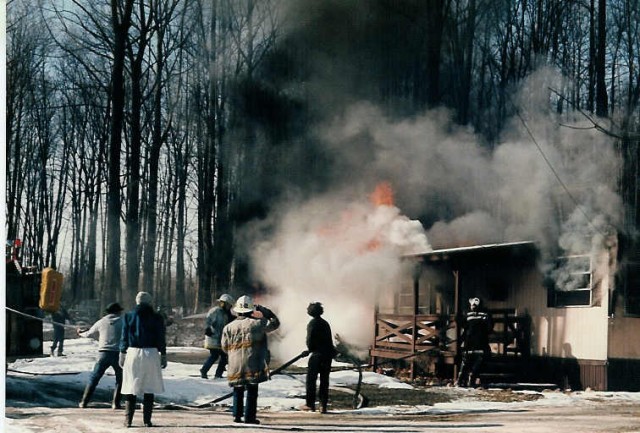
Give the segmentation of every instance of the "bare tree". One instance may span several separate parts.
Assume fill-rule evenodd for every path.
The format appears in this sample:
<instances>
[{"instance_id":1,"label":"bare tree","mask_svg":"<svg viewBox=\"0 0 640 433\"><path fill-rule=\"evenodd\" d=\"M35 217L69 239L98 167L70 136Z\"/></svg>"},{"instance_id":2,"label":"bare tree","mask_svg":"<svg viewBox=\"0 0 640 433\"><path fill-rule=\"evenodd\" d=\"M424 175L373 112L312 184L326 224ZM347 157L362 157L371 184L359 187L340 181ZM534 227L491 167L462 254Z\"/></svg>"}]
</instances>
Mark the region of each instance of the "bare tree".
<instances>
[{"instance_id":1,"label":"bare tree","mask_svg":"<svg viewBox=\"0 0 640 433\"><path fill-rule=\"evenodd\" d=\"M34 150L31 146L34 141L33 133L34 129L29 127L38 99L34 97L33 91L37 86L37 81L43 66L43 49L46 45L44 40L35 30L34 22L38 22L39 17L22 3L9 4L7 18L7 61L6 65L7 81L6 122L6 155L7 197L6 210L8 239L15 239L21 237L21 229L32 224L27 218L27 208L31 208L30 201L33 197L29 195L30 183L35 166L33 162ZM39 246L35 244L27 244L26 252ZM31 254L31 257L25 257L29 262L42 254Z\"/></svg>"},{"instance_id":2,"label":"bare tree","mask_svg":"<svg viewBox=\"0 0 640 433\"><path fill-rule=\"evenodd\" d=\"M167 50L165 38L167 34L171 29L171 24L178 4L177 0L167 1L156 1L153 6L155 9L152 15L155 31L155 59L152 107L152 135L148 157L148 196L146 210L146 239L144 251L143 275L144 279L144 287L151 287L154 280L154 265L157 237L156 233L158 201L158 173L162 146L166 144L168 131L171 126L171 119L163 119L163 96L165 85L165 69L166 59L180 44L175 44L173 48ZM173 110L169 108L168 114L170 117Z\"/></svg>"},{"instance_id":3,"label":"bare tree","mask_svg":"<svg viewBox=\"0 0 640 433\"><path fill-rule=\"evenodd\" d=\"M105 289L102 295L102 302L106 303L116 299L121 299L123 294L121 281L120 226L122 204L121 200L121 156L125 103L124 73L126 56L126 47L129 29L131 24L134 0L127 0L123 2L111 0L111 22L113 34L113 45L112 52L113 60L111 72L111 87L110 92L111 110L110 133L108 159L107 207L107 263Z\"/></svg>"}]
</instances>

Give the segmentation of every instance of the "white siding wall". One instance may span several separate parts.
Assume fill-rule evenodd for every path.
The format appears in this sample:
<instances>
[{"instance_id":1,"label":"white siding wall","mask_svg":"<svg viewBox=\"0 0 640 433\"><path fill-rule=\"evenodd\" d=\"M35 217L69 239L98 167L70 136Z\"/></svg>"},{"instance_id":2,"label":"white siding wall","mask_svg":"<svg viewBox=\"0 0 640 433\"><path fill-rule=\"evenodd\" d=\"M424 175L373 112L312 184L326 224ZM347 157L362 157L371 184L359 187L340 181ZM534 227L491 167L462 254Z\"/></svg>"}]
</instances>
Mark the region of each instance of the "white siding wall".
<instances>
[{"instance_id":1,"label":"white siding wall","mask_svg":"<svg viewBox=\"0 0 640 433\"><path fill-rule=\"evenodd\" d=\"M542 274L536 270L532 270L523 275L520 282L513 285L507 304L515 305L519 313L528 312L532 319L531 351L533 355L560 357L570 357L587 360L607 360L608 318L608 293L609 281L608 272L601 272L606 266L602 260L598 260L594 280L600 287L594 287L594 296L598 293L597 307L585 307L547 308L547 291L542 284Z\"/></svg>"}]
</instances>

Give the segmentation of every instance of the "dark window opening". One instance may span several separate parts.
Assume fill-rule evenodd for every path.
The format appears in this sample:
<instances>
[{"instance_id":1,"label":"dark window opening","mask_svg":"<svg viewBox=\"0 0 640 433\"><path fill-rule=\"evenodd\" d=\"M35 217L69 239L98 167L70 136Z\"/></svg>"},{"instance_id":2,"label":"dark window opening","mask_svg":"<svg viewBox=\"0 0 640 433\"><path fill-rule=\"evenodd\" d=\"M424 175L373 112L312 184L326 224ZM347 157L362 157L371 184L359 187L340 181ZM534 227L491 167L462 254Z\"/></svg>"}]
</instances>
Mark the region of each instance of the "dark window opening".
<instances>
[{"instance_id":1,"label":"dark window opening","mask_svg":"<svg viewBox=\"0 0 640 433\"><path fill-rule=\"evenodd\" d=\"M589 255L575 255L558 258L546 275L545 282L548 292L548 306L559 308L568 307L591 306L593 301L592 296L592 269L591 260Z\"/></svg>"}]
</instances>

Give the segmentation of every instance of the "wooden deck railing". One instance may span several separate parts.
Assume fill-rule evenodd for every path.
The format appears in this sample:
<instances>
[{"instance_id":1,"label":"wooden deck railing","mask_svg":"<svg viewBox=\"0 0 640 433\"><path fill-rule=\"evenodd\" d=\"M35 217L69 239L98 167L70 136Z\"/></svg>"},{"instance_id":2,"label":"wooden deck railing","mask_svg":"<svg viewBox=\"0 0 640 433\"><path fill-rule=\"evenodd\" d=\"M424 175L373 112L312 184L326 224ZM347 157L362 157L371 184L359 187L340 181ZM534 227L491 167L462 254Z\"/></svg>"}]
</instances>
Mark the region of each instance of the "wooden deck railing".
<instances>
[{"instance_id":1,"label":"wooden deck railing","mask_svg":"<svg viewBox=\"0 0 640 433\"><path fill-rule=\"evenodd\" d=\"M410 362L413 375L415 361L416 356L425 356L439 358L446 363L452 363L456 354L456 326L455 316L423 315L377 314L376 319L374 344L370 351L374 368L378 365L379 358L398 360L404 359Z\"/></svg>"},{"instance_id":2,"label":"wooden deck railing","mask_svg":"<svg viewBox=\"0 0 640 433\"><path fill-rule=\"evenodd\" d=\"M515 309L489 309L493 323L493 331L490 336L490 341L497 350L493 352L500 355L505 355L526 356L530 355L530 341L531 337L530 316L518 316Z\"/></svg>"},{"instance_id":3,"label":"wooden deck railing","mask_svg":"<svg viewBox=\"0 0 640 433\"><path fill-rule=\"evenodd\" d=\"M414 363L417 357L421 356L436 359L446 364L456 364L458 352L458 332L456 319L454 315L438 315L428 314L420 315L385 314L377 313L376 318L374 343L370 350L370 354L374 368L379 364L381 358L395 360L407 360L410 364L412 376L414 372ZM503 356L528 356L530 352L530 320L528 316L515 316L515 309L502 309L498 310L490 310L494 326L490 339L495 354Z\"/></svg>"}]
</instances>

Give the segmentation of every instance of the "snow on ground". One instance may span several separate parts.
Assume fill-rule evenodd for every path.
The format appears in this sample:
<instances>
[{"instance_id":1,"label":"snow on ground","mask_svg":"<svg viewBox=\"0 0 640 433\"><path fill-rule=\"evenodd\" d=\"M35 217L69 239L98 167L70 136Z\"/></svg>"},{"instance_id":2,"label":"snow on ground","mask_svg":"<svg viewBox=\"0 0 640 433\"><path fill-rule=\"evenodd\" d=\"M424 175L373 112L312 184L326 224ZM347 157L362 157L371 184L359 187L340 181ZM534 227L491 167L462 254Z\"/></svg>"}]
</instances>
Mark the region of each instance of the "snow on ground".
<instances>
[{"instance_id":1,"label":"snow on ground","mask_svg":"<svg viewBox=\"0 0 640 433\"><path fill-rule=\"evenodd\" d=\"M454 390L459 397L450 402L427 405L405 406L393 405L349 410L335 411L341 413L371 415L452 414L521 409L529 406L596 405L604 398L640 404L640 393L628 392L595 392L591 391L566 393L555 391L543 392L543 398L532 401L504 402L480 401L472 396L474 390L438 388L439 392ZM65 339L65 357L49 357L20 359L7 365L6 388L19 386L21 392L29 392L28 387L42 386L42 378L46 378L47 386L58 384L61 389L70 388L79 391L87 383L97 355L97 342L91 339ZM165 392L156 396L156 402L160 404L193 405L202 404L229 393L230 389L225 379L200 379L199 374L200 365L170 362L163 372ZM305 392L304 375L275 375L272 380L261 384L258 404L260 409L274 412L293 411L304 403L303 397ZM399 381L394 378L370 372L363 372L363 383L389 388L411 388L411 385ZM344 370L333 372L330 377L331 386L344 386L357 384L358 376L356 371ZM34 401L32 406L68 407L70 399L79 398L79 392L74 390L73 396L60 397L62 401ZM116 384L111 368L100 381L98 389L112 391ZM202 350L202 359L206 359L207 351L188 347L169 347L168 352L172 354ZM21 431L12 427L12 420L4 418L8 433ZM231 398L219 403L223 407L231 404ZM10 404L25 406L24 402ZM303 359L299 365L305 365ZM469 398L464 397L468 391Z\"/></svg>"},{"instance_id":2,"label":"snow on ground","mask_svg":"<svg viewBox=\"0 0 640 433\"><path fill-rule=\"evenodd\" d=\"M64 343L65 357L22 358L6 366L8 386L13 378L36 378L46 376L48 383L58 384L62 387L82 388L88 382L97 354L97 343L94 339L81 338L77 339L66 339ZM165 392L156 396L157 403L184 405L200 405L232 391L225 378L204 380L199 377L200 365L179 363L170 361L163 373ZM276 375L269 381L260 385L259 406L269 407L273 410L291 410L304 404L305 385L303 375ZM363 372L363 382L389 388L411 388L411 386L390 377L369 372ZM331 386L345 386L357 384L358 374L351 371L340 371L331 374ZM115 376L110 368L98 384L98 389L113 390L115 386ZM202 352L202 360L206 358L208 350L189 347L168 347L168 354ZM306 360L301 360L298 365L305 366ZM230 404L230 400L226 400L222 405ZM49 347L49 342L45 342L45 347Z\"/></svg>"}]
</instances>

